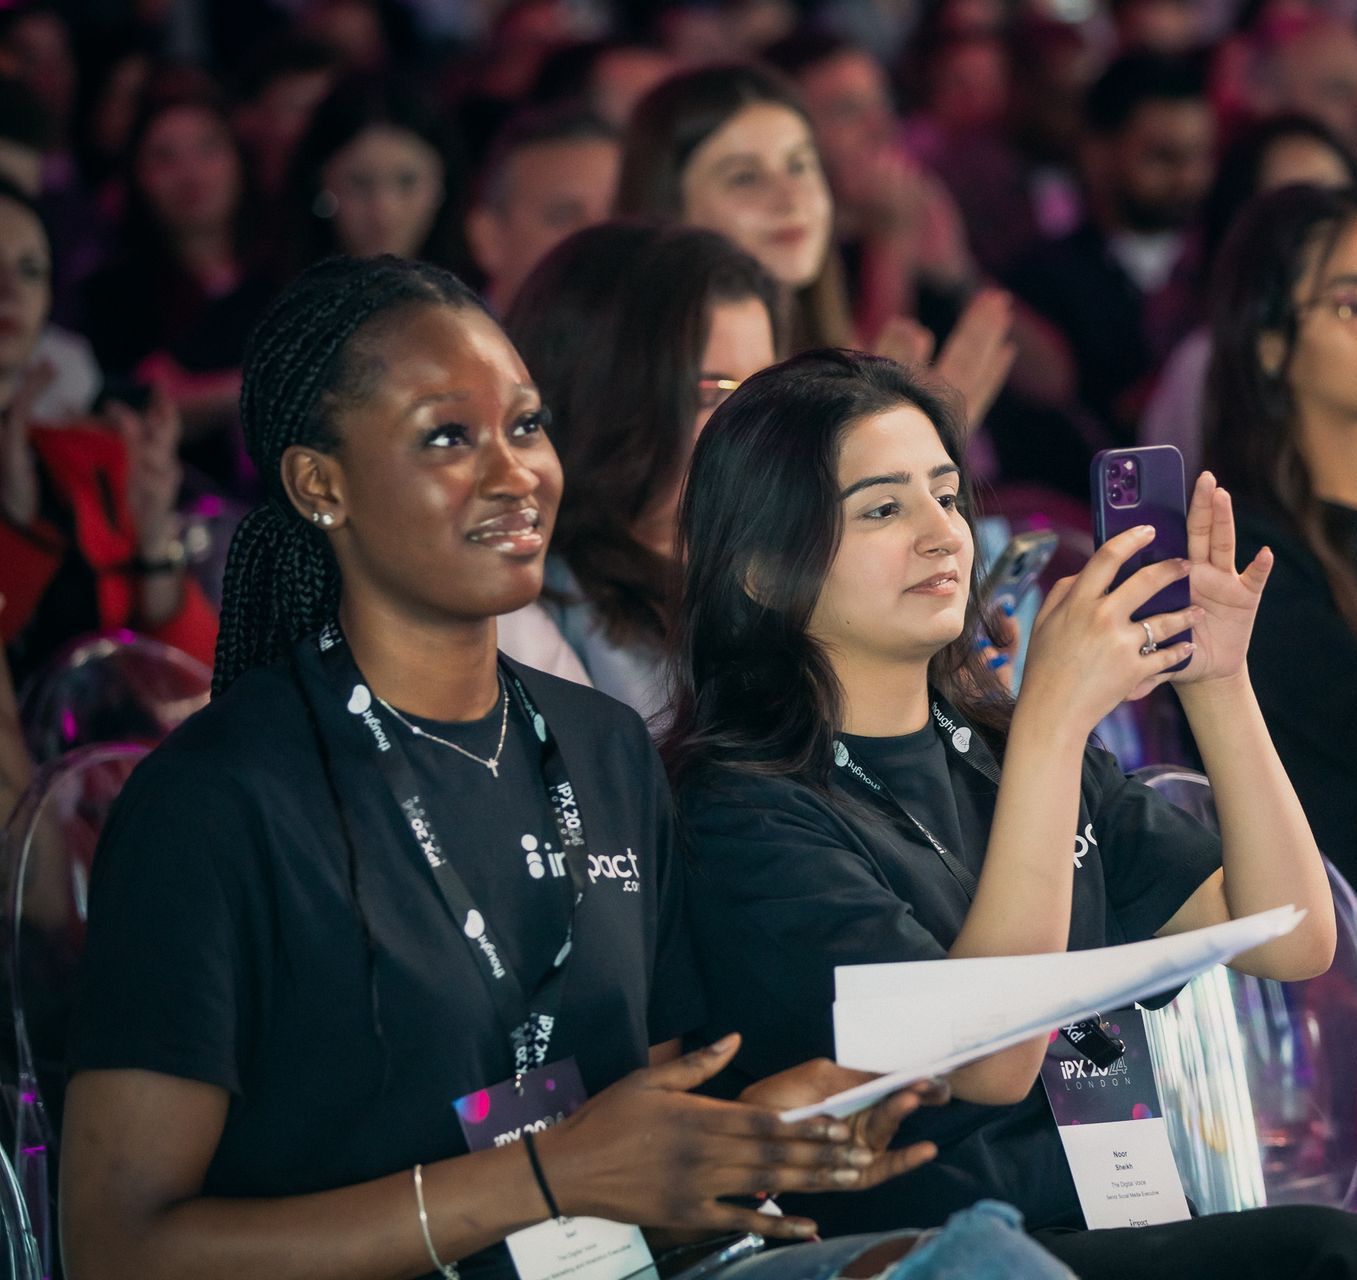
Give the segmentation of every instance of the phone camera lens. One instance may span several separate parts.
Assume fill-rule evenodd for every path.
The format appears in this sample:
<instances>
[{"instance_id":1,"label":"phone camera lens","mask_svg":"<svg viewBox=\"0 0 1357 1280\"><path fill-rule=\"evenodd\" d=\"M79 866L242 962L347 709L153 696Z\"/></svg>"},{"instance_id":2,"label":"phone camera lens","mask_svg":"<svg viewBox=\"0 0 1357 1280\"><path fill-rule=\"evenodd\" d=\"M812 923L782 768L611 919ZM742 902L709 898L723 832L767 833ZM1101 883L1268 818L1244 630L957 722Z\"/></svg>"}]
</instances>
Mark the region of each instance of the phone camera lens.
<instances>
[{"instance_id":1,"label":"phone camera lens","mask_svg":"<svg viewBox=\"0 0 1357 1280\"><path fill-rule=\"evenodd\" d=\"M1123 495L1122 486L1118 483L1114 483L1109 486L1109 495L1112 501L1119 501Z\"/></svg>"},{"instance_id":2,"label":"phone camera lens","mask_svg":"<svg viewBox=\"0 0 1357 1280\"><path fill-rule=\"evenodd\" d=\"M1124 459L1121 465L1123 471L1129 475L1134 473L1135 469L1135 462L1131 459Z\"/></svg>"},{"instance_id":3,"label":"phone camera lens","mask_svg":"<svg viewBox=\"0 0 1357 1280\"><path fill-rule=\"evenodd\" d=\"M1113 461L1107 465L1107 474L1111 477L1115 477L1119 474L1120 466L1117 462Z\"/></svg>"}]
</instances>

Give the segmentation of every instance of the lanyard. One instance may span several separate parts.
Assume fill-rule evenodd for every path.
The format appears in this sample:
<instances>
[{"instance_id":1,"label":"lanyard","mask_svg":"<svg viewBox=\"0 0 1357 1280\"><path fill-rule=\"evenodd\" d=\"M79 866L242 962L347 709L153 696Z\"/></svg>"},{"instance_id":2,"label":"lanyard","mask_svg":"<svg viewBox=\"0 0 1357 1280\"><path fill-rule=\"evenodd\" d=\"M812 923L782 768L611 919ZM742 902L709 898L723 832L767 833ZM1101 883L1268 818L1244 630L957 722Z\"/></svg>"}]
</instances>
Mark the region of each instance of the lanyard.
<instances>
[{"instance_id":1,"label":"lanyard","mask_svg":"<svg viewBox=\"0 0 1357 1280\"><path fill-rule=\"evenodd\" d=\"M882 780L862 762L855 759L842 740L834 740L833 751L836 765L868 790L880 807L892 806L922 834L966 895L968 901L973 903L979 880L970 869L935 836L925 824L902 803ZM998 766L988 748L951 708L934 699L931 703L932 718L937 729L942 732L952 752L996 784L1000 781ZM1106 1067L1125 1052L1124 1044L1106 1032L1099 1014L1060 1030L1064 1038L1097 1066Z\"/></svg>"},{"instance_id":2,"label":"lanyard","mask_svg":"<svg viewBox=\"0 0 1357 1280\"><path fill-rule=\"evenodd\" d=\"M881 808L886 809L892 818L902 814L924 838L962 889L969 901L973 901L978 885L977 877L891 790L868 766L854 757L845 743L836 739L833 746L835 764L848 776L854 779L868 790ZM943 734L951 751L997 785L1000 772L988 748L954 711L935 698L931 703L931 713L934 724Z\"/></svg>"},{"instance_id":3,"label":"lanyard","mask_svg":"<svg viewBox=\"0 0 1357 1280\"><path fill-rule=\"evenodd\" d=\"M548 971L528 993L506 959L488 914L475 903L464 880L444 852L445 847L420 796L420 785L393 719L384 719L336 624L330 624L313 642L304 642L297 650L299 683L324 724L309 685L320 684L331 708L344 707L351 737L382 775L404 825L433 875L437 887L475 961L509 1042L514 1062L515 1087L520 1087L525 1073L547 1063L551 1039L561 1006L567 962L572 950L576 915L587 885L587 848L583 821L557 740L516 673L501 662L500 672L517 711L531 728L539 748L540 776L549 801L571 882L570 916L563 943ZM347 806L346 789L340 788L341 802Z\"/></svg>"}]
</instances>

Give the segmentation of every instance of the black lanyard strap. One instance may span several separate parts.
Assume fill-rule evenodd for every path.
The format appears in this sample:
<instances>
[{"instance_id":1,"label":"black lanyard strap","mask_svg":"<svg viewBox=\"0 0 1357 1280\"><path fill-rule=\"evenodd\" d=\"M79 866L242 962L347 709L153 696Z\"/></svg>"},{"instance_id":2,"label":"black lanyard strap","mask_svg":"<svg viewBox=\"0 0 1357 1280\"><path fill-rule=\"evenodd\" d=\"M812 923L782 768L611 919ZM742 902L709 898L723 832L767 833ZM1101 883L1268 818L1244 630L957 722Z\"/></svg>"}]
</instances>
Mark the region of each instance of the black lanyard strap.
<instances>
[{"instance_id":1,"label":"black lanyard strap","mask_svg":"<svg viewBox=\"0 0 1357 1280\"><path fill-rule=\"evenodd\" d=\"M870 793L877 805L893 817L903 815L922 834L972 903L978 888L978 877L934 835L927 826L902 803L880 778L863 763L856 759L842 740L834 740L835 764ZM953 753L997 785L1000 778L998 765L988 747L950 706L935 697L931 702L931 716L936 729L943 735ZM1061 1035L1096 1066L1107 1067L1125 1052L1125 1043L1111 1036L1098 1014L1092 1018L1061 1028Z\"/></svg>"},{"instance_id":2,"label":"black lanyard strap","mask_svg":"<svg viewBox=\"0 0 1357 1280\"><path fill-rule=\"evenodd\" d=\"M420 785L393 718L383 719L382 704L373 697L337 626L331 623L315 640L302 642L295 653L294 673L320 724L334 726L338 719L355 751L381 775L404 827L408 830L478 968L510 1044L516 1080L548 1061L552 1036L561 1006L566 970L573 947L576 916L588 884L588 855L584 824L557 740L518 675L501 662L500 671L518 714L531 729L539 748L540 775L550 806L571 883L570 915L563 942L549 971L526 993L505 954L489 913L476 905L466 884L449 857L420 794ZM350 807L344 788L340 788L340 803Z\"/></svg>"},{"instance_id":3,"label":"black lanyard strap","mask_svg":"<svg viewBox=\"0 0 1357 1280\"><path fill-rule=\"evenodd\" d=\"M868 791L876 804L892 821L902 815L923 836L948 871L961 887L969 901L973 901L978 888L978 878L892 791L866 764L856 758L842 740L836 739L833 745L835 763L843 773ZM951 707L934 698L931 702L931 717L937 731L943 735L951 751L997 785L999 778L998 766L986 745Z\"/></svg>"}]
</instances>

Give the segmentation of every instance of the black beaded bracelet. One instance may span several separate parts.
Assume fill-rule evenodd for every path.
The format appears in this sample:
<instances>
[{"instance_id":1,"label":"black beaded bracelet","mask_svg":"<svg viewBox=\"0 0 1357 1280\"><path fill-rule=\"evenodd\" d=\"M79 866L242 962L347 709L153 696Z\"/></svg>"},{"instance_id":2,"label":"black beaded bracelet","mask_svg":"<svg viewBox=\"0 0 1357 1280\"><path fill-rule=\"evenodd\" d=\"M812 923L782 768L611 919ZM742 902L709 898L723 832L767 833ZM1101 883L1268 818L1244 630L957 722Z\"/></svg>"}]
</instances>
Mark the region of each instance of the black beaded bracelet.
<instances>
[{"instance_id":1,"label":"black beaded bracelet","mask_svg":"<svg viewBox=\"0 0 1357 1280\"><path fill-rule=\"evenodd\" d=\"M548 1210L550 1218L561 1219L563 1216L547 1182L535 1145L533 1132L525 1129L522 1140L530 1161L533 1173Z\"/></svg>"}]
</instances>

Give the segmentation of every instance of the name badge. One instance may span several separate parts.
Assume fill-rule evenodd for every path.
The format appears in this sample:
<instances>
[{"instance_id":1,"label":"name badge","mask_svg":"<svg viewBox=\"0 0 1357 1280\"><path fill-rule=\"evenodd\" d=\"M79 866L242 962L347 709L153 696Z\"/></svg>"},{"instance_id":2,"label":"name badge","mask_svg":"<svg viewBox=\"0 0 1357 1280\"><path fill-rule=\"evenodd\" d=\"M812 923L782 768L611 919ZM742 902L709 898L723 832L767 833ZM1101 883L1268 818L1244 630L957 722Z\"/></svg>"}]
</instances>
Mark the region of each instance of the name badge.
<instances>
[{"instance_id":1,"label":"name badge","mask_svg":"<svg viewBox=\"0 0 1357 1280\"><path fill-rule=\"evenodd\" d=\"M651 1266L652 1257L638 1226L582 1217L550 1220L512 1234L505 1240L520 1280L618 1280ZM525 1131L539 1133L566 1118L586 1101L587 1095L573 1056L525 1073L518 1089L512 1080L468 1094L453 1103L470 1151L476 1152L519 1142Z\"/></svg>"},{"instance_id":2,"label":"name badge","mask_svg":"<svg viewBox=\"0 0 1357 1280\"><path fill-rule=\"evenodd\" d=\"M1190 1215L1178 1170L1171 1150L1152 1068L1143 1016L1137 1008L1109 1014L1109 1033L1125 1043L1125 1053L1106 1067L1097 1067L1063 1036L1054 1032L1040 1072L1089 1229L1144 1226L1187 1219Z\"/></svg>"}]
</instances>

